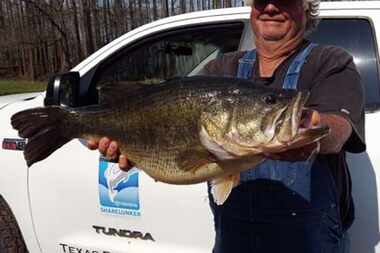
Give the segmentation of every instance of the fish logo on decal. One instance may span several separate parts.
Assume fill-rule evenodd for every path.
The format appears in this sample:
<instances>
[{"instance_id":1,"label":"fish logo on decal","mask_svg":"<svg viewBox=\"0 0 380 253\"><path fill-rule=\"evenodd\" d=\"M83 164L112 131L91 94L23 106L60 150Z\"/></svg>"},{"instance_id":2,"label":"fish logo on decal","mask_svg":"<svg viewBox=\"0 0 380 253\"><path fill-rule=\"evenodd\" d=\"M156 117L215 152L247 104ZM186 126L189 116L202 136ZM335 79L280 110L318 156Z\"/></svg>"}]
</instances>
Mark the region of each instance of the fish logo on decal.
<instances>
[{"instance_id":1,"label":"fish logo on decal","mask_svg":"<svg viewBox=\"0 0 380 253\"><path fill-rule=\"evenodd\" d=\"M140 211L139 194L138 190L139 186L138 180L139 174L138 169L134 168L127 172L120 170L117 163L113 163L101 158L99 164L99 198L102 212L106 213L122 215L140 216Z\"/></svg>"}]
</instances>

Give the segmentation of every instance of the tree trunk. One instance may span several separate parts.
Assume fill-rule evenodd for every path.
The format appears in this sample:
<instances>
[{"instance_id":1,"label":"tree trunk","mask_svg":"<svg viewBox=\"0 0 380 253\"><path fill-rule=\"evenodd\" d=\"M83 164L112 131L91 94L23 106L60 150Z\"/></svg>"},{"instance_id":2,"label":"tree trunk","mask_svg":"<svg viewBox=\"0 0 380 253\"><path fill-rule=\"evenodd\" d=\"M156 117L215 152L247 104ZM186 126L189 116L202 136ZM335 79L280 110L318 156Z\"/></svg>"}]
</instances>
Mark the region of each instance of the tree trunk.
<instances>
[{"instance_id":1,"label":"tree trunk","mask_svg":"<svg viewBox=\"0 0 380 253\"><path fill-rule=\"evenodd\" d=\"M82 60L84 57L81 44L82 45L80 37L80 27L78 19L79 12L76 4L76 0L71 0L71 1L73 8L73 14L74 20L73 18L74 24L74 28L77 52L77 56L78 60Z\"/></svg>"},{"instance_id":2,"label":"tree trunk","mask_svg":"<svg viewBox=\"0 0 380 253\"><path fill-rule=\"evenodd\" d=\"M146 17L145 22L147 23L151 21L150 10L150 2L149 0L145 0Z\"/></svg>"},{"instance_id":3,"label":"tree trunk","mask_svg":"<svg viewBox=\"0 0 380 253\"><path fill-rule=\"evenodd\" d=\"M152 0L153 4L153 20L157 20L158 19L157 8L157 0Z\"/></svg>"},{"instance_id":4,"label":"tree trunk","mask_svg":"<svg viewBox=\"0 0 380 253\"><path fill-rule=\"evenodd\" d=\"M93 53L95 51L93 34L92 29L91 7L91 5L90 0L85 0L84 11L85 29L86 39L87 55L89 55Z\"/></svg>"},{"instance_id":5,"label":"tree trunk","mask_svg":"<svg viewBox=\"0 0 380 253\"><path fill-rule=\"evenodd\" d=\"M134 29L136 26L135 14L134 7L134 0L129 0L129 9L130 19L131 29Z\"/></svg>"}]
</instances>

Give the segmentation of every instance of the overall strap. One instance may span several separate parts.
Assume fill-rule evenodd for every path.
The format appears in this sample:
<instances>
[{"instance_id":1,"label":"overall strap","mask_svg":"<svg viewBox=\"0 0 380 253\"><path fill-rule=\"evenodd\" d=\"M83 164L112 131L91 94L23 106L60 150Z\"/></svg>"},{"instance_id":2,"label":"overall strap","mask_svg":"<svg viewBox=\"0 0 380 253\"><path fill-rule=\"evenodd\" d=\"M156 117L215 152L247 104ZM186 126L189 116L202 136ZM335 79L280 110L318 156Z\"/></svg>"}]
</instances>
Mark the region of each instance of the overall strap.
<instances>
[{"instance_id":1,"label":"overall strap","mask_svg":"<svg viewBox=\"0 0 380 253\"><path fill-rule=\"evenodd\" d=\"M283 83L283 89L297 89L297 85L300 74L301 69L308 56L314 47L315 47L319 44L311 43L303 50L298 54L289 67ZM237 78L248 79L252 78L253 72L253 67L256 60L256 51L254 48L253 50L247 51L239 61L237 76Z\"/></svg>"},{"instance_id":2,"label":"overall strap","mask_svg":"<svg viewBox=\"0 0 380 253\"><path fill-rule=\"evenodd\" d=\"M240 179L243 182L258 179L263 179L280 181L295 192L302 196L306 199L310 199L310 176L310 170L313 162L309 161L290 162L284 161L267 159L263 162L252 169L241 172ZM312 43L309 45L298 54L292 62L289 67L283 83L283 89L297 89L297 84L301 69L311 51L316 45ZM239 61L238 78L251 78L253 73L253 64L256 59L256 52L248 51Z\"/></svg>"},{"instance_id":3,"label":"overall strap","mask_svg":"<svg viewBox=\"0 0 380 253\"><path fill-rule=\"evenodd\" d=\"M289 67L283 83L283 89L291 89L295 90L297 89L297 85L300 74L301 69L307 57L310 53L313 48L317 46L318 45L314 43L310 43L307 47L298 54Z\"/></svg>"},{"instance_id":4,"label":"overall strap","mask_svg":"<svg viewBox=\"0 0 380 253\"><path fill-rule=\"evenodd\" d=\"M256 51L254 48L253 50L247 51L243 56L243 57L239 59L238 71L237 72L237 78L248 79L249 79L252 77L253 73L253 67L256 60Z\"/></svg>"}]
</instances>

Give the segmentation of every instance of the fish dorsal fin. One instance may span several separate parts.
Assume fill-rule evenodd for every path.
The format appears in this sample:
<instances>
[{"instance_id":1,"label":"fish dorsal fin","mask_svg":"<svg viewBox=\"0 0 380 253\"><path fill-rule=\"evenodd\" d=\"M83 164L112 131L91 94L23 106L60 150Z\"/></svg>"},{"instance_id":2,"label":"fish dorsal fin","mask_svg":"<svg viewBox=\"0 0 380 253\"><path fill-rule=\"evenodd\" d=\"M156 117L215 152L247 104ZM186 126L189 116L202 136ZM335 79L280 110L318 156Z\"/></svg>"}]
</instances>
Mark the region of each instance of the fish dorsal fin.
<instances>
[{"instance_id":1,"label":"fish dorsal fin","mask_svg":"<svg viewBox=\"0 0 380 253\"><path fill-rule=\"evenodd\" d=\"M213 197L214 201L217 205L221 205L225 202L232 191L233 188L239 184L240 180L240 174L236 174L234 175L230 175L212 180L211 183L211 193Z\"/></svg>"},{"instance_id":2,"label":"fish dorsal fin","mask_svg":"<svg viewBox=\"0 0 380 253\"><path fill-rule=\"evenodd\" d=\"M118 81L105 81L103 82L98 84L97 87L98 92L99 96L99 104L105 105L120 104L120 102L125 101L126 97L134 93L138 90L140 89L149 86L139 83L135 82L137 83Z\"/></svg>"}]
</instances>

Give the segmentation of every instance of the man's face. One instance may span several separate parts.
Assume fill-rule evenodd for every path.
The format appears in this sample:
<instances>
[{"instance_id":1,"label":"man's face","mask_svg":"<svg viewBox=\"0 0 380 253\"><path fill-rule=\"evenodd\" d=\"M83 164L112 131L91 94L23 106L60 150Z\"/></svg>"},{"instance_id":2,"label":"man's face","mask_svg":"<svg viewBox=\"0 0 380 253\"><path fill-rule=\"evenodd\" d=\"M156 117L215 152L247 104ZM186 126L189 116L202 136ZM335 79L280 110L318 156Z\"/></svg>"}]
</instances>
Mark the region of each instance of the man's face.
<instances>
[{"instance_id":1,"label":"man's face","mask_svg":"<svg viewBox=\"0 0 380 253\"><path fill-rule=\"evenodd\" d=\"M263 40L270 41L289 40L301 32L304 33L306 21L306 16L302 0L254 0L251 13L251 22L253 30L256 36L261 36Z\"/></svg>"}]
</instances>

